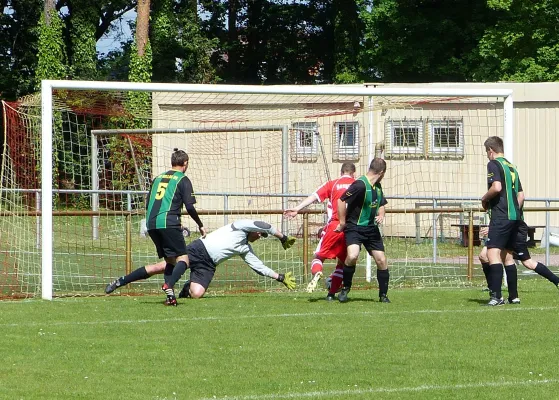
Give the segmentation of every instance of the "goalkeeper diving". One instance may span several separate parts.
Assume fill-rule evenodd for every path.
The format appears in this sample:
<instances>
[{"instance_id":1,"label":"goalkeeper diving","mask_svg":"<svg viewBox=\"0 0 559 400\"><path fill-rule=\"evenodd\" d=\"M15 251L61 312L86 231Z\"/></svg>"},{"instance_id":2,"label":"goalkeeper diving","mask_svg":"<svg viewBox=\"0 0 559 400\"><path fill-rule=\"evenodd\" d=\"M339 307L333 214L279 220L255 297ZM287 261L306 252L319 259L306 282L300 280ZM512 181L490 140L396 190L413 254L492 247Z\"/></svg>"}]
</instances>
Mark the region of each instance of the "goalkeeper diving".
<instances>
[{"instance_id":1,"label":"goalkeeper diving","mask_svg":"<svg viewBox=\"0 0 559 400\"><path fill-rule=\"evenodd\" d=\"M270 235L277 237L286 251L295 244L295 238L284 234L267 222L255 220L239 220L211 232L204 238L196 239L186 247L188 260L185 266L181 263L173 268L171 275L165 275L165 283L162 288L167 296L166 305L177 305L173 287L187 269L190 269L190 278L185 284L179 295L179 298L199 298L204 295L212 280L218 265L238 254L257 274L269 277L282 283L289 289L294 289L296 285L292 272L282 274L278 273L266 266L254 253L251 244L262 237ZM160 263L139 268L128 275L122 277L110 283L105 290L107 294L122 286L137 280L149 278L151 275L164 273L166 264L163 260Z\"/></svg>"}]
</instances>

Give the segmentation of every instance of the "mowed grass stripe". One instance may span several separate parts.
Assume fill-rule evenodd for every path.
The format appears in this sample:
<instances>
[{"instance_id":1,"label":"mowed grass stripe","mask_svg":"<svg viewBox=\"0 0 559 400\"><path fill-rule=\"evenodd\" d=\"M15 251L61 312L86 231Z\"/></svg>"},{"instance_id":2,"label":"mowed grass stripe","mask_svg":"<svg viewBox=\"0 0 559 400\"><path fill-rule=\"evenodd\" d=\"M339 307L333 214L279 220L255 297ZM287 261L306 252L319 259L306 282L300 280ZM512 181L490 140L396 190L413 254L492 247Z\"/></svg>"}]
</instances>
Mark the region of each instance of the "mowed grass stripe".
<instances>
[{"instance_id":1,"label":"mowed grass stripe","mask_svg":"<svg viewBox=\"0 0 559 400\"><path fill-rule=\"evenodd\" d=\"M513 305L508 307L481 307L478 309L412 310L408 311L362 311L356 312L349 307L339 312L286 313L251 315L236 315L234 316L222 315L199 317L186 317L151 319L130 319L106 320L84 321L54 321L32 322L5 323L0 324L0 328L9 328L55 326L123 324L142 324L205 321L227 321L245 319L262 319L322 317L341 317L378 316L390 316L422 314L456 314L494 312L513 312L552 311L558 310L559 306L527 307Z\"/></svg>"},{"instance_id":2,"label":"mowed grass stripe","mask_svg":"<svg viewBox=\"0 0 559 400\"><path fill-rule=\"evenodd\" d=\"M270 400L289 399L312 398L317 398L335 396L351 396L369 394L416 392L423 392L449 390L453 391L460 390L484 388L518 387L536 385L556 384L559 383L559 379L542 379L538 380L517 381L495 382L484 382L467 384L445 385L424 385L413 387L389 388L384 387L376 388L352 390L317 391L294 393L239 396L231 396L202 398L198 400Z\"/></svg>"}]
</instances>

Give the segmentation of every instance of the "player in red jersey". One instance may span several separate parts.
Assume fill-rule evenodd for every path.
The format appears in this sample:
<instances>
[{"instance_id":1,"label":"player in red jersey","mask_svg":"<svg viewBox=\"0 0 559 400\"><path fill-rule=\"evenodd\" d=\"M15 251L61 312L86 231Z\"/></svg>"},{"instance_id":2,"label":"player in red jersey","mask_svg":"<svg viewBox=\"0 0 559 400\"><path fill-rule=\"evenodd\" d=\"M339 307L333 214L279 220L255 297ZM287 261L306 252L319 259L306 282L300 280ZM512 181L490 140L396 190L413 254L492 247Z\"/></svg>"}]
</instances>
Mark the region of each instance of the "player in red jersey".
<instances>
[{"instance_id":1,"label":"player in red jersey","mask_svg":"<svg viewBox=\"0 0 559 400\"><path fill-rule=\"evenodd\" d=\"M333 300L337 291L341 287L343 275L343 267L347 251L344 234L343 232L336 232L335 229L339 223L337 212L337 200L346 192L349 187L355 180L354 176L356 171L355 164L347 162L342 164L341 169L341 176L337 179L331 180L325 183L314 192L295 207L284 211L284 215L289 218L295 217L299 211L315 202L321 202L328 200L327 207L328 221L326 226L322 231L320 240L314 254L314 258L312 262L311 270L313 277L306 288L308 292L314 291L318 282L323 274L323 262L327 259L338 259L336 269L330 277L331 279L327 300Z\"/></svg>"}]
</instances>

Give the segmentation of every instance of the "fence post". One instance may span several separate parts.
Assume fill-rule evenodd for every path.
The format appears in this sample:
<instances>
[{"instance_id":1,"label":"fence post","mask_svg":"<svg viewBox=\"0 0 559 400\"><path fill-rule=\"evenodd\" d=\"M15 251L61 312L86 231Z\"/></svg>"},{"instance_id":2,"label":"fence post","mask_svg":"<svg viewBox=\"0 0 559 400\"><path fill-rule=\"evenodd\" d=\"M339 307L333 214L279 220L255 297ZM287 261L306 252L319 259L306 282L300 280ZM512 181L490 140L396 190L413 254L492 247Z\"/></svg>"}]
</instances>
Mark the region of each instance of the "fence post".
<instances>
[{"instance_id":1,"label":"fence post","mask_svg":"<svg viewBox=\"0 0 559 400\"><path fill-rule=\"evenodd\" d=\"M303 213L303 276L304 274L303 281L307 283L308 271L308 257L309 225L309 213Z\"/></svg>"},{"instance_id":2,"label":"fence post","mask_svg":"<svg viewBox=\"0 0 559 400\"><path fill-rule=\"evenodd\" d=\"M468 281L472 281L473 277L473 260L474 254L473 250L474 232L473 226L474 216L474 211L470 209L469 214L468 239L468 258L467 277Z\"/></svg>"},{"instance_id":3,"label":"fence post","mask_svg":"<svg viewBox=\"0 0 559 400\"><path fill-rule=\"evenodd\" d=\"M132 269L132 249L131 238L132 240L131 229L132 225L131 220L131 212L126 212L126 230L125 235L126 239L125 246L125 264L126 274L131 273Z\"/></svg>"}]
</instances>

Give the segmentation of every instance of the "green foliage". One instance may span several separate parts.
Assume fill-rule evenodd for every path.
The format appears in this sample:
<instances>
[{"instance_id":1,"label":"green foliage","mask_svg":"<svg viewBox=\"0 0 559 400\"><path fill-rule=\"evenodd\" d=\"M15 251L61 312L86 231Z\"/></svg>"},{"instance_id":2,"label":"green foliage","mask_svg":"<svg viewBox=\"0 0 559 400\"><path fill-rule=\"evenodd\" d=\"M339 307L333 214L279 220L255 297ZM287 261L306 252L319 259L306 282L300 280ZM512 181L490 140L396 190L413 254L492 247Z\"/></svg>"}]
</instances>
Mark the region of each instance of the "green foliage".
<instances>
[{"instance_id":1,"label":"green foliage","mask_svg":"<svg viewBox=\"0 0 559 400\"><path fill-rule=\"evenodd\" d=\"M128 190L137 189L148 190L149 182L143 182L143 171L151 171L151 146L146 146L144 142L136 141L127 136L112 136L107 147L110 153L109 158L111 163L113 179L112 180L112 189L117 190Z\"/></svg>"},{"instance_id":2,"label":"green foliage","mask_svg":"<svg viewBox=\"0 0 559 400\"><path fill-rule=\"evenodd\" d=\"M42 4L42 0L5 0L0 2L4 7L3 12L0 16L0 97L4 100L13 100L33 92L36 86L35 73L37 66L38 46L38 25Z\"/></svg>"},{"instance_id":3,"label":"green foliage","mask_svg":"<svg viewBox=\"0 0 559 400\"><path fill-rule=\"evenodd\" d=\"M38 63L36 72L37 90L39 90L41 80L48 79L63 79L67 77L68 71L67 59L63 37L63 23L57 12L53 10L50 16L50 24L46 25L45 20L45 16L41 15L39 23Z\"/></svg>"},{"instance_id":4,"label":"green foliage","mask_svg":"<svg viewBox=\"0 0 559 400\"><path fill-rule=\"evenodd\" d=\"M151 39L153 44L154 53L153 70L153 80L163 82L211 83L218 81L214 67L211 62L211 54L218 45L218 40L205 37L201 30L197 17L188 1L177 2L170 0L164 0L157 3L154 7Z\"/></svg>"},{"instance_id":5,"label":"green foliage","mask_svg":"<svg viewBox=\"0 0 559 400\"><path fill-rule=\"evenodd\" d=\"M477 50L479 57L479 61L471 73L477 81L519 81L524 82L555 81L559 80L559 32L556 27L559 19L559 8L555 0L516 0L512 2L499 2L502 15L494 26L488 27L479 42Z\"/></svg>"},{"instance_id":6,"label":"green foliage","mask_svg":"<svg viewBox=\"0 0 559 400\"><path fill-rule=\"evenodd\" d=\"M334 42L334 82L339 83L354 83L358 81L360 42L363 35L362 30L362 23L359 17L357 5L355 1L341 0L333 0L334 11L334 34L333 38Z\"/></svg>"},{"instance_id":7,"label":"green foliage","mask_svg":"<svg viewBox=\"0 0 559 400\"><path fill-rule=\"evenodd\" d=\"M127 127L132 128L148 128L146 116L151 111L151 95L147 92L129 92L127 98L125 106L128 112L133 116L138 118L134 118ZM150 82L152 74L152 52L149 40L146 44L145 51L143 56L139 56L135 42L132 46L130 62L129 82Z\"/></svg>"},{"instance_id":8,"label":"green foliage","mask_svg":"<svg viewBox=\"0 0 559 400\"><path fill-rule=\"evenodd\" d=\"M71 53L72 65L74 72L74 77L78 79L91 80L95 80L97 76L96 61L97 63L96 40L95 34L97 29L98 17L94 3L88 2L83 4L81 3L73 9L71 21Z\"/></svg>"},{"instance_id":9,"label":"green foliage","mask_svg":"<svg viewBox=\"0 0 559 400\"><path fill-rule=\"evenodd\" d=\"M124 190L140 186L145 189L146 185L142 180L142 171L149 168L151 160L151 146L144 146L140 143L133 141L127 136L112 136L108 145L113 174L112 185L115 190ZM117 118L112 121L117 127L127 129L150 128L151 96L149 92L128 92L124 105L126 110L130 114L130 118ZM139 56L136 43L131 45L129 81L134 82L150 82L152 71L152 52L151 45L148 39L143 56Z\"/></svg>"},{"instance_id":10,"label":"green foliage","mask_svg":"<svg viewBox=\"0 0 559 400\"><path fill-rule=\"evenodd\" d=\"M471 80L471 69L476 65L475 48L487 28L493 24L499 13L489 13L484 3L466 0L448 1L380 0L374 2L374 6L369 10L362 10L361 14L366 26L364 44L363 65L369 76L386 81L408 82L463 81Z\"/></svg>"},{"instance_id":11,"label":"green foliage","mask_svg":"<svg viewBox=\"0 0 559 400\"><path fill-rule=\"evenodd\" d=\"M132 44L130 59L130 63L129 82L151 82L152 74L152 51L150 41L146 44L144 56L139 57L136 43Z\"/></svg>"}]
</instances>

